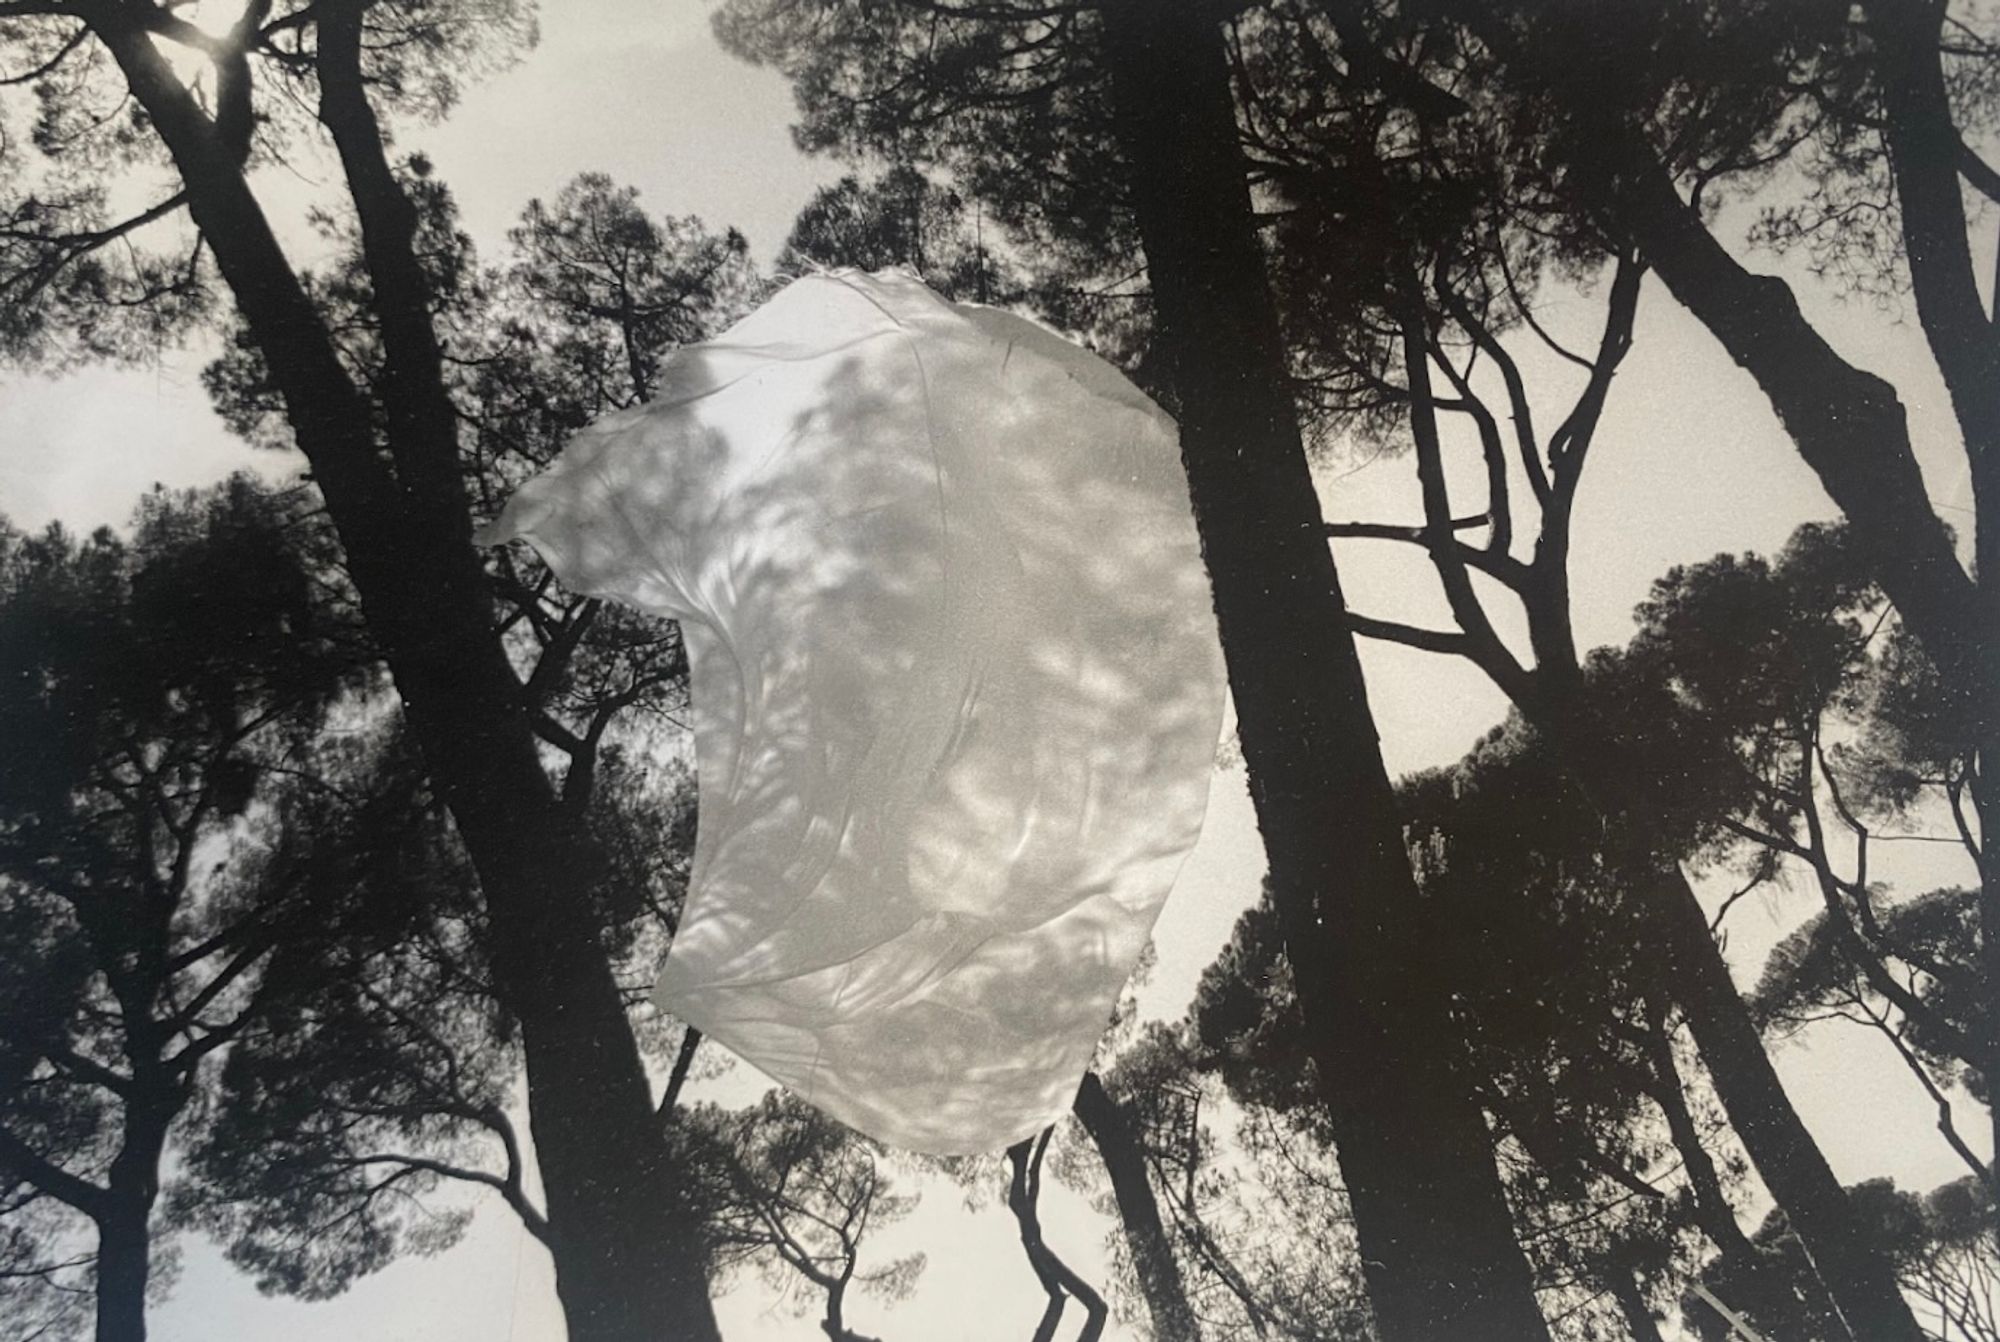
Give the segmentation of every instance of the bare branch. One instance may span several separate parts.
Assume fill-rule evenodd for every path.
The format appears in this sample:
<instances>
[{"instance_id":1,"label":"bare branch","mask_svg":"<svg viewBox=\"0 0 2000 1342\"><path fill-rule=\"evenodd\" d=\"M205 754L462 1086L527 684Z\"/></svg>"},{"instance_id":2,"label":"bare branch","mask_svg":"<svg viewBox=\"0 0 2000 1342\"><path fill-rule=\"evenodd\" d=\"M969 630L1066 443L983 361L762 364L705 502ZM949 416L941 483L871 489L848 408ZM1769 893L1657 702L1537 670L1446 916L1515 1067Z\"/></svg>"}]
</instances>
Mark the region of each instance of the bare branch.
<instances>
[{"instance_id":1,"label":"bare branch","mask_svg":"<svg viewBox=\"0 0 2000 1342\"><path fill-rule=\"evenodd\" d=\"M700 1031L690 1024L684 1028L684 1034L661 1101L657 1111L663 1118L672 1114L678 1104L681 1092L688 1077L694 1056L703 1037Z\"/></svg>"},{"instance_id":2,"label":"bare branch","mask_svg":"<svg viewBox=\"0 0 2000 1342\"><path fill-rule=\"evenodd\" d=\"M1353 633L1363 637L1400 644L1433 653L1462 656L1475 660L1470 641L1463 633L1432 630L1374 618L1351 612L1347 616L1347 622Z\"/></svg>"},{"instance_id":3,"label":"bare branch","mask_svg":"<svg viewBox=\"0 0 2000 1342\"><path fill-rule=\"evenodd\" d=\"M1959 143L1959 171L1968 183L1990 200L2000 203L2000 174L1979 155L1961 136Z\"/></svg>"},{"instance_id":4,"label":"bare branch","mask_svg":"<svg viewBox=\"0 0 2000 1342\"><path fill-rule=\"evenodd\" d=\"M1590 361L1570 350L1545 330L1535 318L1532 306L1527 300L1507 261L1504 247L1496 247L1495 254L1510 300L1518 314L1533 333L1556 355L1580 367L1590 368Z\"/></svg>"},{"instance_id":5,"label":"bare branch","mask_svg":"<svg viewBox=\"0 0 2000 1342\"><path fill-rule=\"evenodd\" d=\"M37 1152L4 1125L0 1125L0 1168L10 1169L17 1177L32 1183L50 1196L84 1214L96 1218L106 1209L109 1195L106 1190L63 1169Z\"/></svg>"},{"instance_id":6,"label":"bare branch","mask_svg":"<svg viewBox=\"0 0 2000 1342\"><path fill-rule=\"evenodd\" d=\"M531 719L531 726L536 736L574 758L582 754L588 748L584 739L573 732L553 717L545 713L535 713Z\"/></svg>"},{"instance_id":7,"label":"bare branch","mask_svg":"<svg viewBox=\"0 0 2000 1342\"><path fill-rule=\"evenodd\" d=\"M1989 1178L1989 1168L1970 1148L1956 1129L1952 1105L1930 1076L1927 1069L1904 1042L1900 1031L1894 1029L1877 1013L1869 1011L1867 1015L1875 1027L1889 1042L1918 1081L1936 1107L1938 1131L1947 1143L1975 1175L1984 1180Z\"/></svg>"},{"instance_id":8,"label":"bare branch","mask_svg":"<svg viewBox=\"0 0 2000 1342\"><path fill-rule=\"evenodd\" d=\"M524 697L530 705L539 706L546 698L553 684L567 666L576 649L596 619L602 607L601 599L592 598L584 602L578 610L559 624L531 673L524 689Z\"/></svg>"},{"instance_id":9,"label":"bare branch","mask_svg":"<svg viewBox=\"0 0 2000 1342\"><path fill-rule=\"evenodd\" d=\"M1448 486L1429 373L1431 351L1421 283L1407 259L1396 267L1395 285L1406 382L1410 397L1410 418L1427 533L1436 540L1427 547L1454 618L1476 663L1516 702L1526 701L1529 677L1500 638L1470 581L1465 563L1451 542L1452 524Z\"/></svg>"},{"instance_id":10,"label":"bare branch","mask_svg":"<svg viewBox=\"0 0 2000 1342\"><path fill-rule=\"evenodd\" d=\"M103 1087L122 1097L130 1098L136 1085L133 1079L66 1047L44 1050L43 1056L56 1068L67 1074Z\"/></svg>"},{"instance_id":11,"label":"bare branch","mask_svg":"<svg viewBox=\"0 0 2000 1342\"><path fill-rule=\"evenodd\" d=\"M1868 910L1869 891L1842 881L1832 868L1817 803L1812 794L1812 776L1817 744L1817 733L1813 742L1801 753L1805 777L1801 812L1807 827L1809 843L1801 855L1814 873L1822 895L1827 923L1839 946L1875 990L1911 1020L1919 1021L1943 1039L1954 1054L1983 1072L1992 1066L1993 1050L1977 1047L1971 1037L1890 973L1883 959L1883 949L1857 929L1845 896L1850 893L1872 923L1872 910Z\"/></svg>"},{"instance_id":12,"label":"bare branch","mask_svg":"<svg viewBox=\"0 0 2000 1342\"><path fill-rule=\"evenodd\" d=\"M1460 372L1442 348L1435 348L1432 357L1457 392L1460 406L1475 420L1487 473L1488 511L1477 520L1490 522L1491 534L1487 548L1500 553L1508 552L1512 543L1512 525L1506 456L1497 421L1472 387L1468 376ZM1455 531L1465 522L1455 518L1451 525Z\"/></svg>"},{"instance_id":13,"label":"bare branch","mask_svg":"<svg viewBox=\"0 0 2000 1342\"><path fill-rule=\"evenodd\" d=\"M1026 1256L1050 1300L1035 1336L1040 1339L1051 1337L1063 1311L1065 1296L1077 1299L1086 1309L1087 1320L1077 1342L1095 1342L1102 1334L1109 1312L1101 1295L1069 1267L1067 1263L1048 1246L1044 1238L1037 1210L1043 1159L1054 1130L1052 1125L1037 1137L1009 1148L1007 1154L1013 1170L1007 1202L1015 1217Z\"/></svg>"},{"instance_id":14,"label":"bare branch","mask_svg":"<svg viewBox=\"0 0 2000 1342\"><path fill-rule=\"evenodd\" d=\"M1366 522L1325 523L1323 533L1331 539L1372 539L1397 541L1434 549L1443 544L1450 545L1457 560L1469 567L1477 569L1515 591L1521 591L1531 581L1530 567L1509 555L1451 540L1444 540L1420 527ZM1488 525L1490 520L1486 513L1450 519L1449 530L1456 531Z\"/></svg>"},{"instance_id":15,"label":"bare branch","mask_svg":"<svg viewBox=\"0 0 2000 1342\"><path fill-rule=\"evenodd\" d=\"M1453 320L1473 339L1478 348L1492 360L1500 372L1507 392L1519 459L1536 499L1545 503L1550 493L1550 487L1535 429L1533 411L1518 364L1489 328L1449 286L1440 286L1439 291ZM1517 297L1516 303L1525 316L1526 310Z\"/></svg>"},{"instance_id":16,"label":"bare branch","mask_svg":"<svg viewBox=\"0 0 2000 1342\"><path fill-rule=\"evenodd\" d=\"M89 29L80 25L49 58L19 74L0 77L0 86L15 86L37 82L53 72L89 38Z\"/></svg>"},{"instance_id":17,"label":"bare branch","mask_svg":"<svg viewBox=\"0 0 2000 1342\"><path fill-rule=\"evenodd\" d=\"M1612 379L1631 345L1637 305L1645 268L1635 253L1620 255L1611 287L1605 326L1586 387L1549 442L1548 455L1558 493L1573 493L1581 474L1583 462L1599 422Z\"/></svg>"},{"instance_id":18,"label":"bare branch","mask_svg":"<svg viewBox=\"0 0 2000 1342\"><path fill-rule=\"evenodd\" d=\"M1748 882L1725 898L1710 922L1710 932L1712 936L1720 932L1723 921L1736 903L1769 881L1769 875L1760 872Z\"/></svg>"},{"instance_id":19,"label":"bare branch","mask_svg":"<svg viewBox=\"0 0 2000 1342\"><path fill-rule=\"evenodd\" d=\"M503 1145L507 1161L507 1170L501 1192L528 1230L546 1246L549 1242L549 1229L545 1215L527 1198L523 1182L524 1166L523 1154L514 1125L500 1108L489 1104L479 1111L480 1120L498 1135Z\"/></svg>"},{"instance_id":20,"label":"bare branch","mask_svg":"<svg viewBox=\"0 0 2000 1342\"><path fill-rule=\"evenodd\" d=\"M178 192L120 222L101 229L72 234L52 234L19 227L15 220L0 222L0 239L45 251L38 260L10 276L0 277L0 297L13 304L24 304L47 290L71 264L179 210L186 204L186 192Z\"/></svg>"},{"instance_id":21,"label":"bare branch","mask_svg":"<svg viewBox=\"0 0 2000 1342\"><path fill-rule=\"evenodd\" d=\"M489 1188L499 1193L520 1218L529 1232L545 1245L549 1243L549 1228L545 1217L527 1200L517 1177L519 1169L510 1163L509 1177L498 1176L486 1171L460 1166L429 1158L397 1153L372 1153L343 1159L334 1163L342 1167L360 1169L385 1165L409 1173L427 1173Z\"/></svg>"}]
</instances>

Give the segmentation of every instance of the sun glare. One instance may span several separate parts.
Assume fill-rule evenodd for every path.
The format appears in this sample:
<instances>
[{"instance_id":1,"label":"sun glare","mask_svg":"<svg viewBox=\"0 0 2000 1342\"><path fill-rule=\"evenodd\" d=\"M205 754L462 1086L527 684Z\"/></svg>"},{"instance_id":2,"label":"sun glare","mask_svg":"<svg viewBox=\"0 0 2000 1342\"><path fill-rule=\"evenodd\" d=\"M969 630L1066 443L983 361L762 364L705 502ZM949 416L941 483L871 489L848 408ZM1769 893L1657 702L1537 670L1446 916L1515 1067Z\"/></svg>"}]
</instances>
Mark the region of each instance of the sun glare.
<instances>
[{"instance_id":1,"label":"sun glare","mask_svg":"<svg viewBox=\"0 0 2000 1342\"><path fill-rule=\"evenodd\" d=\"M196 0L179 10L179 16L206 34L215 37L224 36L247 9L248 0ZM194 47L157 35L153 40L179 79L190 85L213 86L209 73L210 61L207 55Z\"/></svg>"}]
</instances>

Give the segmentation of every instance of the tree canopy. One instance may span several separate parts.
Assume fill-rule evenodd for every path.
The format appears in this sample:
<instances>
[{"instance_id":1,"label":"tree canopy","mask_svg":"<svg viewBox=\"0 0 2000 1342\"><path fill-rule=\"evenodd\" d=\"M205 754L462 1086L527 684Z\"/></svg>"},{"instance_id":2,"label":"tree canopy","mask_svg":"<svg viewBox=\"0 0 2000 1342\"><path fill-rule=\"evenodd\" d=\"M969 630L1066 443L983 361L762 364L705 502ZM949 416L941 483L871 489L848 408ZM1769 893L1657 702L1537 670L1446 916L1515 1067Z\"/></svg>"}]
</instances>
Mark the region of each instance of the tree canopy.
<instances>
[{"instance_id":1,"label":"tree canopy","mask_svg":"<svg viewBox=\"0 0 2000 1342\"><path fill-rule=\"evenodd\" d=\"M724 0L712 18L721 47L791 83L801 150L842 160L763 269L742 232L587 170L475 231L419 141L475 80L532 56L538 16L522 0L0 0L0 358L37 376L191 344L213 354L202 387L235 435L304 453L306 479L147 496L123 530L0 535L0 1317L12 1334L138 1339L188 1234L207 1235L263 1290L324 1301L401 1256L442 1251L479 1215L507 1215L549 1254L574 1342L720 1337L712 1297L727 1288L786 1296L837 1342L916 1289L947 1247L884 1251L941 1216L938 1179L955 1176L1008 1218L1034 1334L1331 1338L1995 1338L1994 1068L2000 1065L2000 886L1989 855L2000 747L2000 333L1990 275L2000 16L1988 3L1652 1L1617 8L1462 0ZM1114 1027L1064 1129L945 1172L873 1146L787 1094L712 1096L719 1052L646 1001L693 862L698 784L686 768L687 658L676 627L563 589L532 556L475 549L472 531L593 419L647 402L676 349L711 337L800 272L904 266L950 298L1022 310L1102 351L1177 418L1267 864L1239 874L1247 909L1185 1012ZM1768 427L1824 486L1819 519L1767 553L1688 554L1654 583L1617 647L1583 647L1575 614L1606 542L1578 523L1680 443L1673 415L1627 413L1668 312L1713 342L1769 404ZM1936 1146L1955 1178L1925 1191L1840 1176L1772 1051L1844 1031L1876 1048L1936 1118L1879 1142ZM1391 779L1379 671L1370 643L1467 662L1508 704L1459 760ZM1379 516L1340 512L1341 482L1367 459L1394 462L1407 486ZM1084 1189L1117 1232L1087 1258L1055 1223L1054 1186ZM1850 340L1908 317L1911 356L1890 381ZM1731 942L1751 899L1785 924L1761 965ZM1420 585L1342 584L1382 553L1407 556ZM309 163L325 187L299 218L273 177ZM1944 517L1938 480L1964 474L1971 507Z\"/></svg>"}]
</instances>

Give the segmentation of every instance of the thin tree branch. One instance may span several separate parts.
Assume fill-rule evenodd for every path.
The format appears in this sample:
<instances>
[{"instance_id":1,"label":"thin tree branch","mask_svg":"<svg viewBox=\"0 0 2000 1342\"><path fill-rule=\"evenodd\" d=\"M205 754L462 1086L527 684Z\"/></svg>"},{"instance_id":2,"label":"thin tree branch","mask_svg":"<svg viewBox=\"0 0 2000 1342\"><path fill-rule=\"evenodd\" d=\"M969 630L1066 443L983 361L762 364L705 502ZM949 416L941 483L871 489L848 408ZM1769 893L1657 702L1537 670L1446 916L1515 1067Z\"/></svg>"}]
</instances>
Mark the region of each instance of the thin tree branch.
<instances>
[{"instance_id":1,"label":"thin tree branch","mask_svg":"<svg viewBox=\"0 0 2000 1342\"><path fill-rule=\"evenodd\" d=\"M2000 204L2000 174L1979 155L1961 135L1958 144L1959 151L1958 164L1960 174L1982 195L1995 202Z\"/></svg>"},{"instance_id":2,"label":"thin tree branch","mask_svg":"<svg viewBox=\"0 0 2000 1342\"><path fill-rule=\"evenodd\" d=\"M74 53L90 37L89 28L80 25L48 59L18 74L0 77L0 86L16 86L33 83L49 75Z\"/></svg>"},{"instance_id":3,"label":"thin tree branch","mask_svg":"<svg viewBox=\"0 0 2000 1342\"><path fill-rule=\"evenodd\" d=\"M1904 1042L1899 1031L1892 1029L1880 1014L1862 1008L1878 1031L1887 1039L1935 1105L1937 1113L1936 1127L1947 1143L1975 1175L1982 1180L1989 1180L1990 1172L1985 1162L1981 1161L1965 1142L1955 1127L1952 1105L1929 1075L1927 1069Z\"/></svg>"},{"instance_id":4,"label":"thin tree branch","mask_svg":"<svg viewBox=\"0 0 2000 1342\"><path fill-rule=\"evenodd\" d=\"M103 1087L128 1100L135 1093L136 1083L133 1078L120 1073L67 1047L44 1049L43 1056L56 1068L77 1078Z\"/></svg>"},{"instance_id":5,"label":"thin tree branch","mask_svg":"<svg viewBox=\"0 0 2000 1342\"><path fill-rule=\"evenodd\" d=\"M413 1173L428 1173L489 1188L499 1193L520 1218L529 1232L545 1245L549 1243L549 1228L545 1217L527 1200L518 1180L429 1158L398 1153L372 1153L342 1158L334 1163L342 1167L367 1168L386 1165ZM510 1176L519 1172L510 1167Z\"/></svg>"},{"instance_id":6,"label":"thin tree branch","mask_svg":"<svg viewBox=\"0 0 2000 1342\"><path fill-rule=\"evenodd\" d=\"M703 1037L700 1031L692 1025L687 1025L661 1101L657 1111L663 1118L672 1114L678 1104L681 1092L688 1077L696 1051Z\"/></svg>"},{"instance_id":7,"label":"thin tree branch","mask_svg":"<svg viewBox=\"0 0 2000 1342\"><path fill-rule=\"evenodd\" d=\"M1448 546L1454 559L1468 567L1476 569L1518 593L1530 585L1533 579L1532 568L1511 556L1495 550L1472 546L1452 538L1443 538L1421 527L1365 522L1338 522L1323 524L1323 533L1330 539L1369 539L1388 540L1417 545L1433 551ZM1453 532L1490 524L1490 516L1484 513L1450 519L1449 528Z\"/></svg>"},{"instance_id":8,"label":"thin tree branch","mask_svg":"<svg viewBox=\"0 0 2000 1342\"><path fill-rule=\"evenodd\" d=\"M1480 519L1490 523L1492 529L1487 548L1502 553L1508 552L1512 543L1512 524L1506 455L1496 420L1472 387L1468 376L1461 374L1442 348L1432 350L1433 359L1457 392L1466 413L1474 419L1481 445L1487 476L1488 511ZM1463 519L1454 519L1451 526L1455 530L1463 524Z\"/></svg>"},{"instance_id":9,"label":"thin tree branch","mask_svg":"<svg viewBox=\"0 0 2000 1342\"><path fill-rule=\"evenodd\" d=\"M0 1124L0 1166L12 1170L17 1177L32 1183L53 1198L94 1219L99 1219L110 1207L110 1194L107 1190L68 1172L41 1155L5 1126Z\"/></svg>"},{"instance_id":10,"label":"thin tree branch","mask_svg":"<svg viewBox=\"0 0 2000 1342\"><path fill-rule=\"evenodd\" d=\"M1460 656L1477 661L1470 639L1460 632L1438 631L1370 617L1350 611L1345 619L1353 633L1359 636L1403 645L1434 653Z\"/></svg>"}]
</instances>

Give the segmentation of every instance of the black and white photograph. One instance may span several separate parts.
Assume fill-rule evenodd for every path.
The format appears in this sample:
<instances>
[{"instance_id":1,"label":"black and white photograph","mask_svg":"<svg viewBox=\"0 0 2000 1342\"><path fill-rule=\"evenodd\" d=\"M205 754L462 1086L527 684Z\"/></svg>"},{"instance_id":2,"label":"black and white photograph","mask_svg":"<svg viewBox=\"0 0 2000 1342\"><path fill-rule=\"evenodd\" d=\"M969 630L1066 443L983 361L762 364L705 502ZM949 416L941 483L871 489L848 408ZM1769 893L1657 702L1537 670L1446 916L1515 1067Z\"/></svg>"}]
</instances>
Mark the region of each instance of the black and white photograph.
<instances>
[{"instance_id":1,"label":"black and white photograph","mask_svg":"<svg viewBox=\"0 0 2000 1342\"><path fill-rule=\"evenodd\" d=\"M2000 1342L2000 755L2000 0L0 0L0 1342Z\"/></svg>"}]
</instances>

